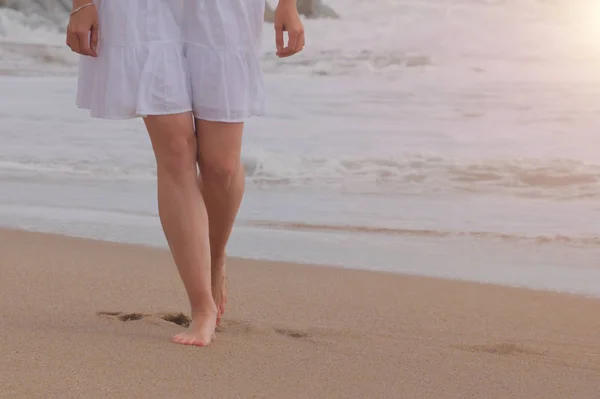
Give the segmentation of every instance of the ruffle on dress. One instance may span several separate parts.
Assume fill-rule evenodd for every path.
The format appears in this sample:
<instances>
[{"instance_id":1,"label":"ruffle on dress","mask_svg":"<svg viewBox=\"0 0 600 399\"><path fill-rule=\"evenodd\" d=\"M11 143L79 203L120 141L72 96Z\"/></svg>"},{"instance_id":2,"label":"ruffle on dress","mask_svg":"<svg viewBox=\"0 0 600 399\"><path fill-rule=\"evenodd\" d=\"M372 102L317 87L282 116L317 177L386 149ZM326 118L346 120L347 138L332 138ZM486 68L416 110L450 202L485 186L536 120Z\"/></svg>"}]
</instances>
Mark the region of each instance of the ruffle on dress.
<instances>
[{"instance_id":1,"label":"ruffle on dress","mask_svg":"<svg viewBox=\"0 0 600 399\"><path fill-rule=\"evenodd\" d=\"M141 47L113 47L100 49L102 54L96 59L86 57L81 60L77 106L89 110L92 117L110 119L127 119L152 115L173 114L192 111L197 118L214 121L241 122L251 116L264 114L264 91L260 61L254 54L242 51L216 50L195 45L171 43L152 43Z\"/></svg>"}]
</instances>

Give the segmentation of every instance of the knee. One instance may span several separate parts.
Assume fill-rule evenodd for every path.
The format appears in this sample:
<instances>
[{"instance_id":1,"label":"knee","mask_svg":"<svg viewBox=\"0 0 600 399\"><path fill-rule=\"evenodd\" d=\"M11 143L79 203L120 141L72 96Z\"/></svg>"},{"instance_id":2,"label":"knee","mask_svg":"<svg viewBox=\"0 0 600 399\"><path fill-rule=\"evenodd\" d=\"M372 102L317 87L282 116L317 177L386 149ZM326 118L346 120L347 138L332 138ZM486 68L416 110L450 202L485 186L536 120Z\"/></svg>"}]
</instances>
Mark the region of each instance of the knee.
<instances>
[{"instance_id":1,"label":"knee","mask_svg":"<svg viewBox=\"0 0 600 399\"><path fill-rule=\"evenodd\" d=\"M199 165L202 181L206 184L214 185L225 187L229 187L233 184L241 169L241 163L239 159L229 159L225 158L223 159L200 157L199 161Z\"/></svg>"},{"instance_id":2,"label":"knee","mask_svg":"<svg viewBox=\"0 0 600 399\"><path fill-rule=\"evenodd\" d=\"M155 150L158 167L162 172L174 177L181 177L186 176L190 173L196 173L196 143L194 135L190 137L182 135L168 139L170 140L163 142L161 146Z\"/></svg>"}]
</instances>

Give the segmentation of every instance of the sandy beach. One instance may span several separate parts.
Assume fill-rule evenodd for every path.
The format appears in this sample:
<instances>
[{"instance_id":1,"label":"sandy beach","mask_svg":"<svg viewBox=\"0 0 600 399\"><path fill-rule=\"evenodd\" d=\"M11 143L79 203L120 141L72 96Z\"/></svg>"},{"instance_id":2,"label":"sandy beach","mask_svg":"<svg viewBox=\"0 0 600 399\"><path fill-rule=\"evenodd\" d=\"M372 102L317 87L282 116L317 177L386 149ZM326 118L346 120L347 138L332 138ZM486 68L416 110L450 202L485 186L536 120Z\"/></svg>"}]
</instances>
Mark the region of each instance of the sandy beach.
<instances>
[{"instance_id":1,"label":"sandy beach","mask_svg":"<svg viewBox=\"0 0 600 399\"><path fill-rule=\"evenodd\" d=\"M89 398L124 397L189 398L193 397L356 398L596 398L600 389L600 301L576 296L472 283L322 267L233 259L229 263L230 299L224 322L212 347L202 349L171 344L168 338L182 328L175 322L185 322L186 298L167 250L12 230L0 230L0 398Z\"/></svg>"},{"instance_id":2,"label":"sandy beach","mask_svg":"<svg viewBox=\"0 0 600 399\"><path fill-rule=\"evenodd\" d=\"M244 199L229 244L229 304L216 339L208 349L170 344L170 337L186 327L188 302L161 229L157 206L156 161L144 124L139 120L98 120L76 106L79 56L64 44L69 7L45 7L59 0L0 0L0 59L0 126L0 399L41 398L436 398L599 399L600 391L600 163L598 159L600 112L600 1L505 0L399 1L324 0L341 18L305 18L306 48L292 59L277 56L274 25L265 22L260 54L267 104L266 115L246 122L241 161L247 174Z\"/></svg>"}]
</instances>

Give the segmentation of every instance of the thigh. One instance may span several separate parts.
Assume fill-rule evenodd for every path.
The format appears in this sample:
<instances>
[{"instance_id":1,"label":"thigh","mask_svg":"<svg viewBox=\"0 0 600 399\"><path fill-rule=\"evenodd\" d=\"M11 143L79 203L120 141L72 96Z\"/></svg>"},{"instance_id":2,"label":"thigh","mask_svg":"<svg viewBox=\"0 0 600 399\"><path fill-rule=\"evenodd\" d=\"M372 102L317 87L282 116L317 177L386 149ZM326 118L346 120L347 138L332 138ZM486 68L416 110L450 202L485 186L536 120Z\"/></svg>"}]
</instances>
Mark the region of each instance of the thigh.
<instances>
[{"instance_id":1,"label":"thigh","mask_svg":"<svg viewBox=\"0 0 600 399\"><path fill-rule=\"evenodd\" d=\"M215 122L196 119L196 131L198 142L198 159L200 166L204 165L219 166L223 168L232 169L239 165L241 157L242 140L244 123L235 123Z\"/></svg>"},{"instance_id":2,"label":"thigh","mask_svg":"<svg viewBox=\"0 0 600 399\"><path fill-rule=\"evenodd\" d=\"M196 148L196 139L194 127L194 120L191 112L166 115L153 115L145 117L144 121L150 137L156 157L167 156L182 156L195 158Z\"/></svg>"}]
</instances>

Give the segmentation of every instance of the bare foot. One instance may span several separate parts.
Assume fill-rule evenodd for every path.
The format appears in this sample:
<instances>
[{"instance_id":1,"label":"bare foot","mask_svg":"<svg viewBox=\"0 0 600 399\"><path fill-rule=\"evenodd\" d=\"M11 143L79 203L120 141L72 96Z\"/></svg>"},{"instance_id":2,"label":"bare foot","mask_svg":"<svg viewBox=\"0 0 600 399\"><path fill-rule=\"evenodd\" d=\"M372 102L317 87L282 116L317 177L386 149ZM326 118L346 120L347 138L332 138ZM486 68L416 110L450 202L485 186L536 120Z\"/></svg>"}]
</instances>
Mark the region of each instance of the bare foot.
<instances>
[{"instance_id":1,"label":"bare foot","mask_svg":"<svg viewBox=\"0 0 600 399\"><path fill-rule=\"evenodd\" d=\"M200 313L192 313L192 322L188 330L174 336L171 341L174 343L185 345L190 345L202 347L208 346L214 337L216 327L217 315L217 311L216 310Z\"/></svg>"},{"instance_id":2,"label":"bare foot","mask_svg":"<svg viewBox=\"0 0 600 399\"><path fill-rule=\"evenodd\" d=\"M226 283L227 283L225 262L224 260L219 262L220 266L212 268L211 274L212 278L212 289L214 301L217 308L217 326L220 325L227 301L227 288Z\"/></svg>"}]
</instances>

